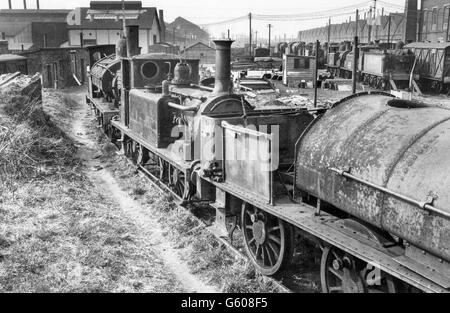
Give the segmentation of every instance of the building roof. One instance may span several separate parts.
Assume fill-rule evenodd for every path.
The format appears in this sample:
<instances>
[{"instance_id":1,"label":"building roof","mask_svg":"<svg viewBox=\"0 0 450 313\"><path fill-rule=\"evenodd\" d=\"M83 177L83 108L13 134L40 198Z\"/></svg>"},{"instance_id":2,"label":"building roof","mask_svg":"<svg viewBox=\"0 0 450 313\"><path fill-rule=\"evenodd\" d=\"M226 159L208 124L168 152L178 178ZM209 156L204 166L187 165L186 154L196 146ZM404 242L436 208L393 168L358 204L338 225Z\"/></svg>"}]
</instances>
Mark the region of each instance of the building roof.
<instances>
[{"instance_id":1,"label":"building roof","mask_svg":"<svg viewBox=\"0 0 450 313\"><path fill-rule=\"evenodd\" d=\"M26 57L20 56L21 55L5 54L0 54L0 62L5 62L19 60L26 60Z\"/></svg>"},{"instance_id":2,"label":"building roof","mask_svg":"<svg viewBox=\"0 0 450 313\"><path fill-rule=\"evenodd\" d=\"M186 51L191 49L199 45L201 45L212 50L216 50L215 49L207 45L202 42L199 42L195 43L187 47L183 50L183 54Z\"/></svg>"},{"instance_id":3,"label":"building roof","mask_svg":"<svg viewBox=\"0 0 450 313\"><path fill-rule=\"evenodd\" d=\"M148 54L137 55L132 58L134 59L164 59L171 60L175 59L180 60L180 56L179 55L164 53L150 53ZM195 58L187 58L187 60L198 60ZM182 58L185 59L186 61L186 58Z\"/></svg>"},{"instance_id":4,"label":"building roof","mask_svg":"<svg viewBox=\"0 0 450 313\"><path fill-rule=\"evenodd\" d=\"M81 25L68 25L68 29L123 29L123 22L121 18L117 20L113 19L97 19L91 20L89 17L89 12L96 11L103 11L107 14L116 10L112 9L107 9L103 10L88 8L80 8L81 12ZM140 29L148 29L152 28L155 19L160 30L160 24L156 7L143 7L143 8L136 10L138 17L137 19L126 19L127 25L134 25L139 26Z\"/></svg>"},{"instance_id":5,"label":"building roof","mask_svg":"<svg viewBox=\"0 0 450 313\"><path fill-rule=\"evenodd\" d=\"M404 48L411 49L415 48L422 49L446 49L450 47L450 42L433 43L423 42L414 42L404 46Z\"/></svg>"},{"instance_id":6,"label":"building roof","mask_svg":"<svg viewBox=\"0 0 450 313\"><path fill-rule=\"evenodd\" d=\"M166 28L179 30L186 30L190 32L195 32L201 34L205 36L209 36L209 34L199 26L179 16L173 22L166 25Z\"/></svg>"}]
</instances>

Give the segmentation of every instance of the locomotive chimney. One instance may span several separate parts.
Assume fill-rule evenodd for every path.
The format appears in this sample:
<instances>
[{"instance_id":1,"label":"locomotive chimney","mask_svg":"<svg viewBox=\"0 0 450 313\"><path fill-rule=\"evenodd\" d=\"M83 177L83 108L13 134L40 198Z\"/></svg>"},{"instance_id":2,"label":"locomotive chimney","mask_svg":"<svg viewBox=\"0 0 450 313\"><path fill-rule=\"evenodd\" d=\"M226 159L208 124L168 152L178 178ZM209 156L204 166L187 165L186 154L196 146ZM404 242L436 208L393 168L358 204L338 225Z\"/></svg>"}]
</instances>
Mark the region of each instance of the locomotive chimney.
<instances>
[{"instance_id":1,"label":"locomotive chimney","mask_svg":"<svg viewBox=\"0 0 450 313\"><path fill-rule=\"evenodd\" d=\"M230 93L232 88L231 77L231 46L233 42L232 40L216 40L214 41L216 48L216 63L215 84L213 94Z\"/></svg>"},{"instance_id":2,"label":"locomotive chimney","mask_svg":"<svg viewBox=\"0 0 450 313\"><path fill-rule=\"evenodd\" d=\"M127 25L126 28L126 37L127 55L128 57L132 57L140 54L139 43L139 27L134 25Z\"/></svg>"}]
</instances>

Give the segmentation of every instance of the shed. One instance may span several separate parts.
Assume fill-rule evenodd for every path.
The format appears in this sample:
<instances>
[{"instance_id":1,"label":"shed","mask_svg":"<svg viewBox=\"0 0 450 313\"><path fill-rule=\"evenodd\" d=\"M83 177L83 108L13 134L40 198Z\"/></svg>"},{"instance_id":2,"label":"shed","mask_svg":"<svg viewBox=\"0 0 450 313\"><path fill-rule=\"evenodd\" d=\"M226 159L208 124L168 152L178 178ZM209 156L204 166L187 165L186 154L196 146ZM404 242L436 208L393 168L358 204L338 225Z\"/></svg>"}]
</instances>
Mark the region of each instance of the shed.
<instances>
[{"instance_id":1,"label":"shed","mask_svg":"<svg viewBox=\"0 0 450 313\"><path fill-rule=\"evenodd\" d=\"M305 56L287 55L286 53L283 57L283 84L290 87L297 87L299 83L303 80L308 81L314 81L315 63L315 57L309 56Z\"/></svg>"},{"instance_id":2,"label":"shed","mask_svg":"<svg viewBox=\"0 0 450 313\"><path fill-rule=\"evenodd\" d=\"M215 49L201 42L198 42L188 47L182 51L183 56L189 58L194 59L198 59L200 60L200 64L214 64L215 62Z\"/></svg>"}]
</instances>

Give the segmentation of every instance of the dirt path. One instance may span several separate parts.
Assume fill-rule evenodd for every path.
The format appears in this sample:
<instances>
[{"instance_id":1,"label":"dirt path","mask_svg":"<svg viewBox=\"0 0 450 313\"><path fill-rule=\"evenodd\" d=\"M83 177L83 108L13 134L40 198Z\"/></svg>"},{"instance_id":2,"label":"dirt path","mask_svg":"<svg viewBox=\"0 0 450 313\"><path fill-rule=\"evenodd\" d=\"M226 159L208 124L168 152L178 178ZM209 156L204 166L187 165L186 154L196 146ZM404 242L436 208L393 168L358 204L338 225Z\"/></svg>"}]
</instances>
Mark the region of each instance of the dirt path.
<instances>
[{"instance_id":1,"label":"dirt path","mask_svg":"<svg viewBox=\"0 0 450 313\"><path fill-rule=\"evenodd\" d=\"M146 211L127 193L123 191L108 169L104 167L100 157L102 153L98 144L96 143L95 134L91 129L92 120L94 117L92 112L85 102L83 90L70 90L66 96L66 100L72 104L74 111L70 120L62 122L71 129L64 129L69 136L77 143L78 148L78 157L82 160L84 171L96 187L103 191L104 197L109 198L119 206L123 212L135 226L139 229L138 244L141 248L143 252L148 251L160 258L164 265L180 283L183 289L187 292L218 292L215 288L203 282L189 271L187 264L179 257L177 249L175 249L165 240L162 228L150 212Z\"/></svg>"}]
</instances>

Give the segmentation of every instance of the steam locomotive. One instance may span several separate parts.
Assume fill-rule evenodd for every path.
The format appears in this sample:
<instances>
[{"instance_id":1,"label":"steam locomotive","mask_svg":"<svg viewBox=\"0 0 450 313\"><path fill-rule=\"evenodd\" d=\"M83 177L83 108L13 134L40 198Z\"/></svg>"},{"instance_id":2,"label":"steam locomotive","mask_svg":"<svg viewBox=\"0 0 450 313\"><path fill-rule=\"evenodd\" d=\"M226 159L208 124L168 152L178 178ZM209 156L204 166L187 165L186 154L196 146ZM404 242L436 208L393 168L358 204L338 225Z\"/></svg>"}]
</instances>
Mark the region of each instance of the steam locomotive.
<instances>
[{"instance_id":1,"label":"steam locomotive","mask_svg":"<svg viewBox=\"0 0 450 313\"><path fill-rule=\"evenodd\" d=\"M398 87L403 87L409 83L411 71L413 70L415 56L407 49L403 49L403 43L397 42L395 49L390 49L389 44L359 45L358 50L359 56L357 70L358 76L358 80L369 86L382 90L391 89L397 90ZM339 47L339 51L336 47L328 53L327 68L333 76L351 79L352 75L354 60L354 54L350 42L344 42Z\"/></svg>"},{"instance_id":2,"label":"steam locomotive","mask_svg":"<svg viewBox=\"0 0 450 313\"><path fill-rule=\"evenodd\" d=\"M138 31L132 26L127 26L126 53L119 57L120 69L103 77L104 81L95 83L103 96L99 98L90 91L87 100L96 110L100 124L133 162L158 180L179 197L184 204L199 201L209 203L216 213L215 226L226 236L232 235L237 223L241 231L246 250L253 264L265 275L276 275L290 264L297 234L310 234L322 249L321 280L323 292L397 292L416 289L427 292L448 292L450 287L450 187L448 152L450 148L450 111L429 105L397 99L384 92L360 93L341 100L328 109L306 108L255 109L242 95L233 93L230 69L230 40L216 40L216 75L214 88L198 85L198 60L184 59L168 54L138 55ZM121 100L107 97L113 79L118 79ZM106 69L103 62L91 68L92 84L98 72Z\"/></svg>"}]
</instances>

